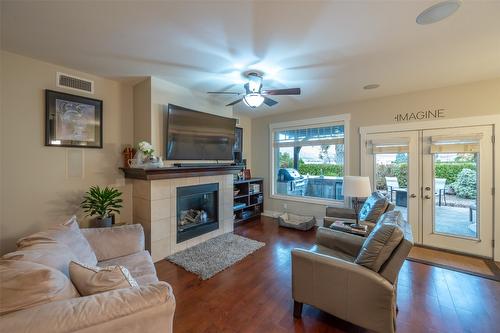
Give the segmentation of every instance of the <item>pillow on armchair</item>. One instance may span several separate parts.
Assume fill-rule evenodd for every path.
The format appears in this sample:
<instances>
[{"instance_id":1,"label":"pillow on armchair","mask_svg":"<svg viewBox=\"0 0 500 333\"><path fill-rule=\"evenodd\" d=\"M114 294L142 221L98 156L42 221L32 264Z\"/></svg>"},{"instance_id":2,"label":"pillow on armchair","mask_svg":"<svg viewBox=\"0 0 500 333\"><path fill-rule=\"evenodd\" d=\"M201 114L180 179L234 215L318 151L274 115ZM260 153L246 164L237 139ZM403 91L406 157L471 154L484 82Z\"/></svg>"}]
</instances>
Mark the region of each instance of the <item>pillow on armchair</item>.
<instances>
[{"instance_id":1,"label":"pillow on armchair","mask_svg":"<svg viewBox=\"0 0 500 333\"><path fill-rule=\"evenodd\" d=\"M365 221L376 223L378 219L386 210L389 203L385 197L385 196L378 192L373 192L370 197L367 198L362 207L359 213L360 220Z\"/></svg>"}]
</instances>

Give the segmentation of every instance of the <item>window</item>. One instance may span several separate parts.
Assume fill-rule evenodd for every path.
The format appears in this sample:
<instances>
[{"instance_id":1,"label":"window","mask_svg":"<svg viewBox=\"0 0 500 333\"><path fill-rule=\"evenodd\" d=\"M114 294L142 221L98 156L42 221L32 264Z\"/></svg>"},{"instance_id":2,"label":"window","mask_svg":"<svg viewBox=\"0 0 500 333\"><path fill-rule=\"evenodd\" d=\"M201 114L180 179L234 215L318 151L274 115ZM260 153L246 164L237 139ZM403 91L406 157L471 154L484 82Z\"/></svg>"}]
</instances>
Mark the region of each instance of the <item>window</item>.
<instances>
[{"instance_id":1,"label":"window","mask_svg":"<svg viewBox=\"0 0 500 333\"><path fill-rule=\"evenodd\" d=\"M343 202L342 190L343 178L345 173L346 157L346 132L348 116L339 116L304 120L306 121L275 124L271 124L272 167L272 196L285 199L305 201L309 202L330 204L334 201Z\"/></svg>"}]
</instances>

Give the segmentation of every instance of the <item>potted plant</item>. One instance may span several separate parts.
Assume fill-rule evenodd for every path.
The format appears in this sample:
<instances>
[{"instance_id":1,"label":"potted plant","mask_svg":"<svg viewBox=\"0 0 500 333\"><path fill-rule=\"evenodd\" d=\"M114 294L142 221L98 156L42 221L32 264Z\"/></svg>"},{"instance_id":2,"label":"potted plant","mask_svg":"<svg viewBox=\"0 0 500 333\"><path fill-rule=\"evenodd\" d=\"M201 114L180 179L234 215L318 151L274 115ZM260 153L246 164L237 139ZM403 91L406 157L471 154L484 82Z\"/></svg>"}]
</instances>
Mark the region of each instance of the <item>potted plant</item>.
<instances>
[{"instance_id":1,"label":"potted plant","mask_svg":"<svg viewBox=\"0 0 500 333\"><path fill-rule=\"evenodd\" d=\"M108 187L102 188L98 186L91 186L89 190L85 194L84 199L81 203L81 207L87 214L87 216L97 216L95 220L95 227L110 227L112 224L112 217L114 212L119 213L119 209L122 208L121 203L124 201L120 198L122 194L117 188Z\"/></svg>"}]
</instances>

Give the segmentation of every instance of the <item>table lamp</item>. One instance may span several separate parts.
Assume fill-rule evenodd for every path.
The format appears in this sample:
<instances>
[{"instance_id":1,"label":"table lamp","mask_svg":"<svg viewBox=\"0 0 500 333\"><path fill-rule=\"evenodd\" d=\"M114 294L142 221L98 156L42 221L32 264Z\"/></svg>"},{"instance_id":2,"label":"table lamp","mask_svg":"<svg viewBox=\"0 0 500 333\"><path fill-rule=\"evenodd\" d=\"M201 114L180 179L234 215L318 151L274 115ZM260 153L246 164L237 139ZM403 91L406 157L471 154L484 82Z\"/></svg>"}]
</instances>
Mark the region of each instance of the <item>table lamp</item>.
<instances>
[{"instance_id":1,"label":"table lamp","mask_svg":"<svg viewBox=\"0 0 500 333\"><path fill-rule=\"evenodd\" d=\"M369 177L355 176L345 176L343 182L343 195L347 196L352 198L352 203L356 216L356 223L350 226L353 228L358 229L363 229L364 227L359 224L359 211L361 207L361 203L360 198L365 198L371 195L371 187Z\"/></svg>"}]
</instances>

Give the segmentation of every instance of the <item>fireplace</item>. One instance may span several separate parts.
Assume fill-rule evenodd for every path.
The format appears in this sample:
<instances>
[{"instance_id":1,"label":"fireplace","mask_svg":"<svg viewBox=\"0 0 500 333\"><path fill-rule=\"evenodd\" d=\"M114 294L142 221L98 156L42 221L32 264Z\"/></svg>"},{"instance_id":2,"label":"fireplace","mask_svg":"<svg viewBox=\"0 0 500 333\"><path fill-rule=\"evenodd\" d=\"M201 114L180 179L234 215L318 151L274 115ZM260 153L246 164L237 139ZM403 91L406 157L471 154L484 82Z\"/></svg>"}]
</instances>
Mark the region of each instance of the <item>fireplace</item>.
<instances>
[{"instance_id":1,"label":"fireplace","mask_svg":"<svg viewBox=\"0 0 500 333\"><path fill-rule=\"evenodd\" d=\"M219 183L211 183L209 184L204 184L191 186L177 187L177 237L176 242L179 243L217 229L219 228L219 214L218 210L219 192Z\"/></svg>"}]
</instances>

